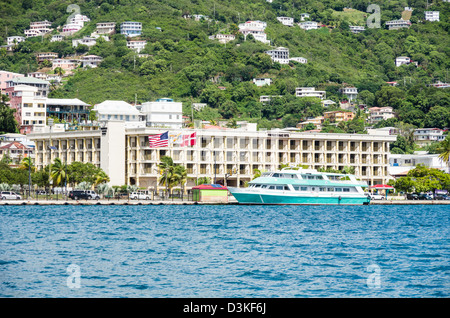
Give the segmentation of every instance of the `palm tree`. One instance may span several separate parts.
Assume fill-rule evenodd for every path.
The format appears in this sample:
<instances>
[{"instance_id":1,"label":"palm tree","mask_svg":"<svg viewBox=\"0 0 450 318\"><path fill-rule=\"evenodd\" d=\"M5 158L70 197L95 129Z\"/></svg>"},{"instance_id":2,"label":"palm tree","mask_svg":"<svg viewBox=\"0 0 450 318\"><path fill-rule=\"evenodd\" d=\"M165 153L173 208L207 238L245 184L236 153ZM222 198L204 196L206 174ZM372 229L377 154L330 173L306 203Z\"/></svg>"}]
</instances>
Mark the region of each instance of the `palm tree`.
<instances>
[{"instance_id":1,"label":"palm tree","mask_svg":"<svg viewBox=\"0 0 450 318\"><path fill-rule=\"evenodd\" d=\"M184 186L187 180L187 171L185 167L181 165L176 165L174 169L174 180L175 178L178 184L179 182L180 186L184 193Z\"/></svg>"},{"instance_id":2,"label":"palm tree","mask_svg":"<svg viewBox=\"0 0 450 318\"><path fill-rule=\"evenodd\" d=\"M54 185L56 186L60 185L63 180L65 180L66 174L66 165L62 163L61 159L59 158L55 158L54 162L51 166L51 177L53 180Z\"/></svg>"},{"instance_id":3,"label":"palm tree","mask_svg":"<svg viewBox=\"0 0 450 318\"><path fill-rule=\"evenodd\" d=\"M447 164L449 172L450 174L450 136L447 136L446 139L445 139L439 143L437 150L439 153L439 158L444 162Z\"/></svg>"},{"instance_id":4,"label":"palm tree","mask_svg":"<svg viewBox=\"0 0 450 318\"><path fill-rule=\"evenodd\" d=\"M166 191L168 191L171 187L171 181L173 177L174 165L173 159L171 157L167 156L163 156L159 165L158 166L160 170L161 174L161 176L159 180L159 184L161 185L165 185L166 187Z\"/></svg>"},{"instance_id":5,"label":"palm tree","mask_svg":"<svg viewBox=\"0 0 450 318\"><path fill-rule=\"evenodd\" d=\"M104 195L108 194L109 191L110 193L110 188L108 184L106 183L102 183L97 186L97 192L104 197Z\"/></svg>"},{"instance_id":6,"label":"palm tree","mask_svg":"<svg viewBox=\"0 0 450 318\"><path fill-rule=\"evenodd\" d=\"M61 67L57 67L54 69L54 73L58 75L58 76L62 76L65 72Z\"/></svg>"},{"instance_id":7,"label":"palm tree","mask_svg":"<svg viewBox=\"0 0 450 318\"><path fill-rule=\"evenodd\" d=\"M20 164L19 169L26 170L30 169L32 173L33 172L34 173L36 169L31 158L32 157L26 157L22 159Z\"/></svg>"},{"instance_id":8,"label":"palm tree","mask_svg":"<svg viewBox=\"0 0 450 318\"><path fill-rule=\"evenodd\" d=\"M76 188L82 190L90 190L92 188L92 184L89 182L83 181L78 184Z\"/></svg>"},{"instance_id":9,"label":"palm tree","mask_svg":"<svg viewBox=\"0 0 450 318\"><path fill-rule=\"evenodd\" d=\"M95 179L94 186L96 186L100 184L109 182L110 180L109 176L102 170L101 170L95 175Z\"/></svg>"}]
</instances>

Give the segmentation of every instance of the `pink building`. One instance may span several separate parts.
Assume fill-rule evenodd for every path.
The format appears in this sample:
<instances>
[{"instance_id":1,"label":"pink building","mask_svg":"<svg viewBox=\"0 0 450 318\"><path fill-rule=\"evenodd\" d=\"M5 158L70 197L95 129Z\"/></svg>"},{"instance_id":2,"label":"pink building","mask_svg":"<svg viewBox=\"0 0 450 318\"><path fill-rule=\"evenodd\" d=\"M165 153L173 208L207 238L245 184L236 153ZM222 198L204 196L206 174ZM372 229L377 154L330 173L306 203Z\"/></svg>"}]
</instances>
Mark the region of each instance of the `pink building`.
<instances>
[{"instance_id":1,"label":"pink building","mask_svg":"<svg viewBox=\"0 0 450 318\"><path fill-rule=\"evenodd\" d=\"M7 88L7 81L17 77L24 77L24 74L15 73L6 71L0 70L0 92L4 94L3 91L4 90Z\"/></svg>"}]
</instances>

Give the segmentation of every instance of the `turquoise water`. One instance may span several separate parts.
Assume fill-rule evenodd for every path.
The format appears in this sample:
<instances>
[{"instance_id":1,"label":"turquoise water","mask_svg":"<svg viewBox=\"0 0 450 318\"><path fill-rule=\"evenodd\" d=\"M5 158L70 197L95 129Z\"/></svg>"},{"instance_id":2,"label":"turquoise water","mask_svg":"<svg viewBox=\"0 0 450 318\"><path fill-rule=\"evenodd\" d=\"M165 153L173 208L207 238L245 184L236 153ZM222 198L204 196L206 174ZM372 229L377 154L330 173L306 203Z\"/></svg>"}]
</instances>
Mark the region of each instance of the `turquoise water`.
<instances>
[{"instance_id":1,"label":"turquoise water","mask_svg":"<svg viewBox=\"0 0 450 318\"><path fill-rule=\"evenodd\" d=\"M449 263L449 206L244 206L178 206L163 205L155 206L0 206L0 297L183 297L450 297ZM75 266L76 272L67 271Z\"/></svg>"}]
</instances>

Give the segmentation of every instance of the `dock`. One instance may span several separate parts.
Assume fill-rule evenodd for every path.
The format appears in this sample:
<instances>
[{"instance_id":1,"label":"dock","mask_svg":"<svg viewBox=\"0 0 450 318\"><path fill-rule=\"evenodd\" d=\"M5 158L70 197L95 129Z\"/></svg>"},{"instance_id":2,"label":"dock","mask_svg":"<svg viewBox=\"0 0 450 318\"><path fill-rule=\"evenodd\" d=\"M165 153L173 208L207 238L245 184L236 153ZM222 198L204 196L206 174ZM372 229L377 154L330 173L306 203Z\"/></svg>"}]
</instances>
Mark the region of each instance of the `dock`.
<instances>
[{"instance_id":1,"label":"dock","mask_svg":"<svg viewBox=\"0 0 450 318\"><path fill-rule=\"evenodd\" d=\"M28 206L33 205L37 206L60 205L71 205L86 206L97 205L101 206L106 205L106 206L123 205L139 206L146 205L239 205L236 200L231 199L228 203L206 202L171 200L80 200L76 201L74 200L0 200L0 206L9 205L16 205ZM450 205L450 200L372 200L369 205Z\"/></svg>"}]
</instances>

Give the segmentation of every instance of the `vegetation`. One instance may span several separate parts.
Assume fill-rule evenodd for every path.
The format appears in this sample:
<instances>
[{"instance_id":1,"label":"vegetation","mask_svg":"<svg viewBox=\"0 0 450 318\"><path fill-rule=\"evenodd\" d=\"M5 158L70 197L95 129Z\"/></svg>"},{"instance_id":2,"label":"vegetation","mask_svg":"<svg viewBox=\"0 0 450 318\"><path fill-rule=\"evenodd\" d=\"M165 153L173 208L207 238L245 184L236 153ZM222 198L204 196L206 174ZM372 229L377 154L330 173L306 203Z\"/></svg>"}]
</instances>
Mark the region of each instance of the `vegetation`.
<instances>
[{"instance_id":1,"label":"vegetation","mask_svg":"<svg viewBox=\"0 0 450 318\"><path fill-rule=\"evenodd\" d=\"M407 176L398 178L397 180L390 181L390 185L394 186L397 191L409 193L413 192L420 193L433 191L431 192L435 193L435 190L450 190L450 175L441 170L433 168L428 168L420 164L416 168L409 171Z\"/></svg>"},{"instance_id":2,"label":"vegetation","mask_svg":"<svg viewBox=\"0 0 450 318\"><path fill-rule=\"evenodd\" d=\"M209 106L193 115L197 119L238 119L256 122L260 128L287 127L311 117L322 115L325 110L317 99L295 98L295 88L307 86L326 91L328 99L338 101L344 99L338 89L346 84L356 86L360 92L359 101L369 106L392 106L399 118L395 121L411 124L417 127L449 127L450 113L450 98L447 90L426 86L437 80L448 81L449 56L448 33L450 26L448 19L450 7L441 1L433 1L431 9L439 11L441 22L422 22L427 0L399 1L378 0L374 2L381 6L381 29L369 29L359 34L351 34L348 25L364 25L367 19L367 1L360 0L352 1L353 10L347 10L348 1L340 0L275 0L271 3L263 1L217 0L174 1L120 0L71 1L67 0L23 0L18 2L1 0L0 25L0 42L12 35L22 35L31 21L50 20L55 28L64 24L69 15L66 9L69 4L79 4L82 14L86 14L91 20L81 31L61 42L50 42L49 36L32 38L18 44L12 54L0 50L0 69L23 73L39 70L34 53L50 51L58 53L60 57L86 53L100 55L104 60L99 68L83 70L79 69L66 82L51 93L52 97L80 98L91 105L109 99L144 102L167 96L184 102L186 115L191 115L190 105L194 102L205 102ZM126 38L119 34L112 35L110 41L99 40L94 47L72 47L71 39L88 35L94 31L96 22L140 21L144 24L141 38L149 42L143 52L148 57L139 57L126 47ZM224 45L207 37L222 32L236 33L238 24L248 20L262 20L268 23L266 31L273 46L289 47L291 56L301 56L309 59L307 64L292 62L288 65L273 63L265 51L272 47L237 34L236 40ZM292 16L298 23L302 12L309 12L310 19L326 26L316 30L305 31L297 27L287 27L276 21L277 16ZM404 7L409 5L414 8L411 19L413 24L410 28L393 31L386 30L384 22L400 18ZM327 126L324 132L364 132L364 119L359 119L345 127ZM271 77L274 84L257 88L250 80L260 76ZM395 67L395 57L409 55L419 66L412 64ZM202 14L211 18L198 21L182 18L189 14ZM261 95L283 96L265 104L258 102ZM397 81L400 86L390 87L385 84L389 81Z\"/></svg>"}]
</instances>

